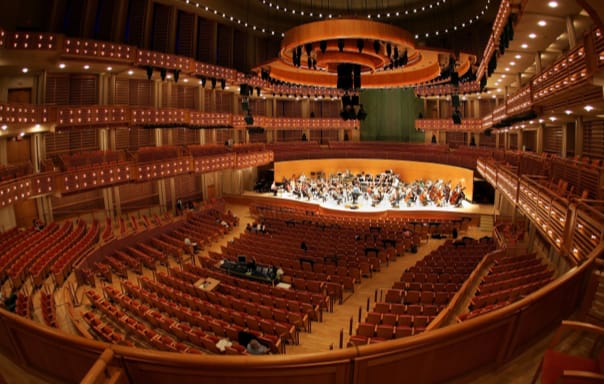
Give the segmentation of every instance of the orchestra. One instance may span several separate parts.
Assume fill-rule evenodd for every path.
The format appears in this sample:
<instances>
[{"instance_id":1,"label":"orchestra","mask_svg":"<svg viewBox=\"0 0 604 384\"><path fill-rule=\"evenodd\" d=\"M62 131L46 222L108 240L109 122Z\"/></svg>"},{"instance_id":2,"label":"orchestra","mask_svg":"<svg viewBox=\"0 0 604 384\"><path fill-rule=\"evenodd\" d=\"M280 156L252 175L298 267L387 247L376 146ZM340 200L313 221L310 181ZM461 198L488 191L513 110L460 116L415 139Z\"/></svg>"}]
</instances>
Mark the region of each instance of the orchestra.
<instances>
[{"instance_id":1,"label":"orchestra","mask_svg":"<svg viewBox=\"0 0 604 384\"><path fill-rule=\"evenodd\" d=\"M278 187L282 194L291 196L297 199L324 203L329 201L339 205L355 206L361 198L375 207L386 201L394 208L420 206L447 207L460 207L465 199L464 188L459 182L453 187L451 181L422 179L407 183L391 170L386 171L376 175L362 173L354 175L349 171L332 174L327 177L322 173L314 174L310 177L303 175L298 176L294 175L289 179L284 176Z\"/></svg>"}]
</instances>

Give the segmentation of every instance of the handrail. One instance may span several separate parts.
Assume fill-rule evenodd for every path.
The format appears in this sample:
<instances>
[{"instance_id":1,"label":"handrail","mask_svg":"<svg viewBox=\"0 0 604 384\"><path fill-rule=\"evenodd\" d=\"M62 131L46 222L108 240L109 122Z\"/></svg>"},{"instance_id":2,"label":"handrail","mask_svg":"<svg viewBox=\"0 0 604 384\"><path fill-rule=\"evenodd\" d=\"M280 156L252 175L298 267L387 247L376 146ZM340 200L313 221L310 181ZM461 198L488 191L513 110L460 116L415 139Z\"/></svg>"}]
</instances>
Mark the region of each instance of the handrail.
<instances>
[{"instance_id":1,"label":"handrail","mask_svg":"<svg viewBox=\"0 0 604 384\"><path fill-rule=\"evenodd\" d=\"M105 378L109 376L107 369L114 356L114 352L111 348L106 348L102 353L88 372L85 377L81 380L80 384L93 384L102 383L103 375Z\"/></svg>"}]
</instances>

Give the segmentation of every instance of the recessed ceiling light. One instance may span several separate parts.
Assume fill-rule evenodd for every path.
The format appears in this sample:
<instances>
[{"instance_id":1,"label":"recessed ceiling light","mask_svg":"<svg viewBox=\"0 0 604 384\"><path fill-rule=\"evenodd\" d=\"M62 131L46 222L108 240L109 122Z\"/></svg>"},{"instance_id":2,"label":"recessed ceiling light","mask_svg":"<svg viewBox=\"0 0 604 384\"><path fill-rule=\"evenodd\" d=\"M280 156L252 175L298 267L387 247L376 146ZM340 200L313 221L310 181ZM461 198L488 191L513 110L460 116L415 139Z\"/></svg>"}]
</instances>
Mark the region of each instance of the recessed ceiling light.
<instances>
[{"instance_id":1,"label":"recessed ceiling light","mask_svg":"<svg viewBox=\"0 0 604 384\"><path fill-rule=\"evenodd\" d=\"M501 76L502 78L506 78L506 74L502 74Z\"/></svg>"},{"instance_id":2,"label":"recessed ceiling light","mask_svg":"<svg viewBox=\"0 0 604 384\"><path fill-rule=\"evenodd\" d=\"M29 69L27 67L23 67L25 68L22 68L22 72L24 73L28 73Z\"/></svg>"},{"instance_id":3,"label":"recessed ceiling light","mask_svg":"<svg viewBox=\"0 0 604 384\"><path fill-rule=\"evenodd\" d=\"M86 70L87 70L91 67L90 66L86 64L86 66L85 64L83 68Z\"/></svg>"},{"instance_id":4,"label":"recessed ceiling light","mask_svg":"<svg viewBox=\"0 0 604 384\"><path fill-rule=\"evenodd\" d=\"M543 27L545 27L547 24L545 20L541 20L537 22L538 26Z\"/></svg>"},{"instance_id":5,"label":"recessed ceiling light","mask_svg":"<svg viewBox=\"0 0 604 384\"><path fill-rule=\"evenodd\" d=\"M60 63L59 66L60 69L64 69L66 66L66 64L64 63Z\"/></svg>"},{"instance_id":6,"label":"recessed ceiling light","mask_svg":"<svg viewBox=\"0 0 604 384\"><path fill-rule=\"evenodd\" d=\"M571 115L572 113L572 111L567 109L566 111L565 109L565 114L567 115Z\"/></svg>"},{"instance_id":7,"label":"recessed ceiling light","mask_svg":"<svg viewBox=\"0 0 604 384\"><path fill-rule=\"evenodd\" d=\"M524 43L521 45L521 48L526 49L528 48L528 44Z\"/></svg>"},{"instance_id":8,"label":"recessed ceiling light","mask_svg":"<svg viewBox=\"0 0 604 384\"><path fill-rule=\"evenodd\" d=\"M130 70L126 73L128 73L128 75L133 75L134 71L132 70Z\"/></svg>"},{"instance_id":9,"label":"recessed ceiling light","mask_svg":"<svg viewBox=\"0 0 604 384\"><path fill-rule=\"evenodd\" d=\"M186 78L183 80L185 83L189 81L188 78Z\"/></svg>"},{"instance_id":10,"label":"recessed ceiling light","mask_svg":"<svg viewBox=\"0 0 604 384\"><path fill-rule=\"evenodd\" d=\"M530 33L528 36L529 38L534 39L538 36L534 33Z\"/></svg>"},{"instance_id":11,"label":"recessed ceiling light","mask_svg":"<svg viewBox=\"0 0 604 384\"><path fill-rule=\"evenodd\" d=\"M538 121L539 123L543 123L544 121L544 120L540 118Z\"/></svg>"},{"instance_id":12,"label":"recessed ceiling light","mask_svg":"<svg viewBox=\"0 0 604 384\"><path fill-rule=\"evenodd\" d=\"M506 66L505 71L510 71L510 69L511 68L507 67Z\"/></svg>"},{"instance_id":13,"label":"recessed ceiling light","mask_svg":"<svg viewBox=\"0 0 604 384\"><path fill-rule=\"evenodd\" d=\"M550 1L548 4L549 7L552 8L556 8L558 6L558 2L556 1Z\"/></svg>"},{"instance_id":14,"label":"recessed ceiling light","mask_svg":"<svg viewBox=\"0 0 604 384\"><path fill-rule=\"evenodd\" d=\"M109 66L105 69L108 71L112 71L112 68L113 67Z\"/></svg>"},{"instance_id":15,"label":"recessed ceiling light","mask_svg":"<svg viewBox=\"0 0 604 384\"><path fill-rule=\"evenodd\" d=\"M8 126L5 124L4 123L1 127L2 130L7 130Z\"/></svg>"},{"instance_id":16,"label":"recessed ceiling light","mask_svg":"<svg viewBox=\"0 0 604 384\"><path fill-rule=\"evenodd\" d=\"M20 135L20 137L24 137L25 136L25 132L21 132Z\"/></svg>"},{"instance_id":17,"label":"recessed ceiling light","mask_svg":"<svg viewBox=\"0 0 604 384\"><path fill-rule=\"evenodd\" d=\"M587 105L583 108L588 112L589 112L593 110L594 108L594 107L590 105Z\"/></svg>"},{"instance_id":18,"label":"recessed ceiling light","mask_svg":"<svg viewBox=\"0 0 604 384\"><path fill-rule=\"evenodd\" d=\"M511 61L510 64L511 66L515 66L517 64L513 61Z\"/></svg>"},{"instance_id":19,"label":"recessed ceiling light","mask_svg":"<svg viewBox=\"0 0 604 384\"><path fill-rule=\"evenodd\" d=\"M554 116L550 116L549 119L549 120L553 122L557 120L558 119Z\"/></svg>"},{"instance_id":20,"label":"recessed ceiling light","mask_svg":"<svg viewBox=\"0 0 604 384\"><path fill-rule=\"evenodd\" d=\"M519 54L515 55L515 58L519 60L520 58L521 60L521 56L522 55Z\"/></svg>"},{"instance_id":21,"label":"recessed ceiling light","mask_svg":"<svg viewBox=\"0 0 604 384\"><path fill-rule=\"evenodd\" d=\"M169 79L173 78L172 77L172 75L171 74L167 74L166 78Z\"/></svg>"}]
</instances>

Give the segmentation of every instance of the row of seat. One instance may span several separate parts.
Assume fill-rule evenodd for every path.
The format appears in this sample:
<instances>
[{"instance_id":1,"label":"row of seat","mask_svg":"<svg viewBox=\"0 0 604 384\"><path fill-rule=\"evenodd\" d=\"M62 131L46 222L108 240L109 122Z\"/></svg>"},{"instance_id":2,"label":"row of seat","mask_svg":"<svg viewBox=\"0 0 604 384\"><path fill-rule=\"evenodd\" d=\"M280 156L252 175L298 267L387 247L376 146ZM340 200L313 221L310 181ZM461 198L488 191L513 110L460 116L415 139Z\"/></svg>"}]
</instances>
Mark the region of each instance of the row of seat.
<instances>
[{"instance_id":1,"label":"row of seat","mask_svg":"<svg viewBox=\"0 0 604 384\"><path fill-rule=\"evenodd\" d=\"M184 271L180 272L176 271L170 271L180 277L178 273L188 272L199 279L203 278L212 277L224 283L228 284L239 289L239 295L254 303L273 306L273 301L279 299L285 299L289 301L298 301L302 307L306 307L305 311L309 314L310 318L315 321L319 321L322 317L323 310L329 309L329 297L321 293L315 293L304 290L290 289L281 288L277 286L273 287L265 284L245 279L238 278L223 272L220 270L206 269L190 263L183 264Z\"/></svg>"},{"instance_id":2,"label":"row of seat","mask_svg":"<svg viewBox=\"0 0 604 384\"><path fill-rule=\"evenodd\" d=\"M205 329L211 328L217 338L227 337L232 340L237 340L237 335L242 331L251 333L267 343L275 353L285 352L285 346L282 341L280 331L284 330L280 325L276 330L272 322L249 315L240 313L211 303L175 290L163 284L155 283L150 280L141 280L143 287L136 286L130 281L122 282L127 293L175 317L196 325ZM287 332L293 331L288 327Z\"/></svg>"}]
</instances>

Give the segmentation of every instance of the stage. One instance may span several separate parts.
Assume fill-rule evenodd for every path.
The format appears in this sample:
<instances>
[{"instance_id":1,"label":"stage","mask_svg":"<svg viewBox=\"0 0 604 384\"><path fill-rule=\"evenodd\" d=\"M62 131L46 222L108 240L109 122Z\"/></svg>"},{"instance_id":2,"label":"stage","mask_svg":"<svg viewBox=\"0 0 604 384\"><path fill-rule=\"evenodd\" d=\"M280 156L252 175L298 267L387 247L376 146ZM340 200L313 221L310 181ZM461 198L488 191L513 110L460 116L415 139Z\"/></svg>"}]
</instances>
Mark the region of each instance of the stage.
<instances>
[{"instance_id":1,"label":"stage","mask_svg":"<svg viewBox=\"0 0 604 384\"><path fill-rule=\"evenodd\" d=\"M338 204L334 199L328 199L324 201L315 199L309 200L305 198L302 199L290 193L280 191L276 196L272 193L260 193L252 191L245 191L242 196L256 201L267 199L273 203L281 201L286 205L307 206L311 209L315 209L321 211L329 211L346 215L354 214L367 215L374 214L380 216L384 215L401 216L415 215L424 216L453 215L473 216L490 215L494 215L498 213L493 205L481 204L473 204L467 200L463 200L460 207L448 205L443 207L438 207L430 204L425 206L418 202L413 203L409 206L403 203L398 207L393 207L387 199L384 199L379 203L374 206L371 200L360 196L357 200L357 204L353 206L352 202Z\"/></svg>"}]
</instances>

